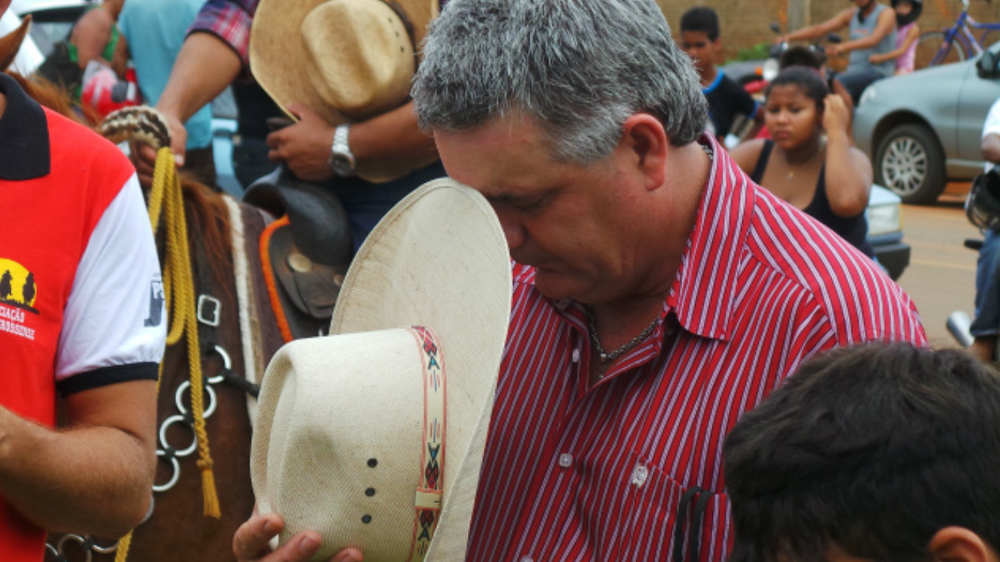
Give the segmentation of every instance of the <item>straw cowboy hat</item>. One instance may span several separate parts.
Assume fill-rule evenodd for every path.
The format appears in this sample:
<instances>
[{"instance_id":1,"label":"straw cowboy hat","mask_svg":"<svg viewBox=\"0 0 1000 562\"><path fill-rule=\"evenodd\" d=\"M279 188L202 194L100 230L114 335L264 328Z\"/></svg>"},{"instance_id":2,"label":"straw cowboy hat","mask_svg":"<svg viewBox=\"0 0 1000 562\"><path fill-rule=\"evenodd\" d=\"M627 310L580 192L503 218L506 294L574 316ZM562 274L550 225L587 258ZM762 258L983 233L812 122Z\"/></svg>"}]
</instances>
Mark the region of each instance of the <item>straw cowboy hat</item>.
<instances>
[{"instance_id":1,"label":"straw cowboy hat","mask_svg":"<svg viewBox=\"0 0 1000 562\"><path fill-rule=\"evenodd\" d=\"M292 341L273 358L263 381L251 455L252 482L261 513L278 512L287 523L279 539L283 542L306 528L321 532L324 546L313 560L325 560L344 547L360 547L367 561L463 561L510 310L511 288L510 263L505 238L494 213L481 195L446 178L428 183L400 202L376 227L355 257L336 306L329 336Z\"/></svg>"},{"instance_id":2,"label":"straw cowboy hat","mask_svg":"<svg viewBox=\"0 0 1000 562\"><path fill-rule=\"evenodd\" d=\"M254 77L284 111L294 102L303 104L322 116L331 125L364 120L400 106L407 100L417 61L416 52L430 22L438 13L438 0L261 0L253 20L250 45L250 63ZM430 163L437 158L431 155L412 162L383 163L376 167L359 164L358 175L373 182L389 181Z\"/></svg>"}]
</instances>

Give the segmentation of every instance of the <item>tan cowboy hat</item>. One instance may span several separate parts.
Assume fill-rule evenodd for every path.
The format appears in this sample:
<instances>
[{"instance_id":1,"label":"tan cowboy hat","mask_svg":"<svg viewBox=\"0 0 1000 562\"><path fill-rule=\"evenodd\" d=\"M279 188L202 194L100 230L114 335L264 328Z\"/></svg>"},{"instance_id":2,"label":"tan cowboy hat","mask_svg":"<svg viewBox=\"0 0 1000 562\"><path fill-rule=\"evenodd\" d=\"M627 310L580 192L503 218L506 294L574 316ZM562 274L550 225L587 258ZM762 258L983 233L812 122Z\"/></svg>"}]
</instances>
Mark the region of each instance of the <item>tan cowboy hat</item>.
<instances>
[{"instance_id":1,"label":"tan cowboy hat","mask_svg":"<svg viewBox=\"0 0 1000 562\"><path fill-rule=\"evenodd\" d=\"M407 100L416 63L416 47L425 35L429 23L437 14L438 0L261 0L253 20L250 45L250 62L253 76L284 111L293 102L302 103L319 114L332 125L364 120L400 106ZM397 163L389 168L383 163L380 168L359 164L358 175L370 181L380 182L398 178L437 159L432 155L411 163Z\"/></svg>"},{"instance_id":2,"label":"tan cowboy hat","mask_svg":"<svg viewBox=\"0 0 1000 562\"><path fill-rule=\"evenodd\" d=\"M464 557L499 366L506 337L511 297L510 259L502 229L486 200L475 191L444 178L426 184L400 202L371 232L348 272L334 313L330 336L292 341L276 354L264 376L251 454L251 476L260 511L281 513L286 522L282 543L306 528L321 532L324 546L313 560L325 560L344 547L360 547L367 562L424 560L460 562Z\"/></svg>"}]
</instances>

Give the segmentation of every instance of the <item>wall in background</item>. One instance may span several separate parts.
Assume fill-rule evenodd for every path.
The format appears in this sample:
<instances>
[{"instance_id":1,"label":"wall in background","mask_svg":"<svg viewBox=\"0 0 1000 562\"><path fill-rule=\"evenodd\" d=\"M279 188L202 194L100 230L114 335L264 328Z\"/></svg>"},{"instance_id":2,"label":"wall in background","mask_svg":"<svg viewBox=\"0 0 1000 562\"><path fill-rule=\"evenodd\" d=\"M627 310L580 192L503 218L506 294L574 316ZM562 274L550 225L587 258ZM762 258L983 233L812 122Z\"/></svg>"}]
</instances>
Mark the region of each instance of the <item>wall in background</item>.
<instances>
[{"instance_id":1,"label":"wall in background","mask_svg":"<svg viewBox=\"0 0 1000 562\"><path fill-rule=\"evenodd\" d=\"M725 59L735 56L738 49L750 47L757 43L773 41L774 35L769 26L771 21L777 22L785 29L793 2L809 6L808 15L810 23L820 22L853 5L853 0L826 0L806 2L799 0L657 0L667 19L675 36L679 36L679 25L682 14L691 7L701 5L712 7L720 16L721 36ZM919 24L922 31L946 29L954 22L962 8L960 0L924 0L924 8ZM973 18L985 22L1000 21L1000 2L987 2L983 0L972 0L970 11ZM988 41L1000 40L1000 33L995 33ZM846 41L846 28L841 34Z\"/></svg>"}]
</instances>

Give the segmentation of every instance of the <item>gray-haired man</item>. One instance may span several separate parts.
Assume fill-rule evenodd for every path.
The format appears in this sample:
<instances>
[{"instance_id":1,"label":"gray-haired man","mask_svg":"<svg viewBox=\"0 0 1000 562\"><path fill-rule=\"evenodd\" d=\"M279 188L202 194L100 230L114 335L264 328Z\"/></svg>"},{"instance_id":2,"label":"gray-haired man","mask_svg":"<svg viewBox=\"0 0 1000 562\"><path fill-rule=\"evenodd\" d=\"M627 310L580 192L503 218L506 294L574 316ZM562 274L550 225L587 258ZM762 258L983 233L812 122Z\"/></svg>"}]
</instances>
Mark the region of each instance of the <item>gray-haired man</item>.
<instances>
[{"instance_id":1,"label":"gray-haired man","mask_svg":"<svg viewBox=\"0 0 1000 562\"><path fill-rule=\"evenodd\" d=\"M721 467L721 442L726 431L806 358L823 349L869 339L924 341L923 330L910 300L867 259L822 226L751 183L704 130L706 103L688 57L674 45L666 22L653 0L453 0L431 28L413 93L421 125L432 132L449 176L480 191L494 205L516 262L513 311L468 546L468 561L628 560L722 560L726 554L730 525ZM242 560L301 560L314 551L320 537L304 531L270 555L262 547L283 523L273 515L251 519L235 535L235 550ZM350 548L334 560L355 560L361 554Z\"/></svg>"}]
</instances>

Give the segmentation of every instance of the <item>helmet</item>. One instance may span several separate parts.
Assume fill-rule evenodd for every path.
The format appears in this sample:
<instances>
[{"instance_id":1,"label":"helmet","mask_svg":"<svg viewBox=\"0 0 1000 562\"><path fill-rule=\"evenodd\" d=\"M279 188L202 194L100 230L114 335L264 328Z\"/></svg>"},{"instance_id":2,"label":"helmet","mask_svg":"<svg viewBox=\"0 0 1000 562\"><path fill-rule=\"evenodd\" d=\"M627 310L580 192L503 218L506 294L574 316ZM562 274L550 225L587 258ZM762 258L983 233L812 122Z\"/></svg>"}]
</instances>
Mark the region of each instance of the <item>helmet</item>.
<instances>
[{"instance_id":1,"label":"helmet","mask_svg":"<svg viewBox=\"0 0 1000 562\"><path fill-rule=\"evenodd\" d=\"M997 229L1000 225L1000 176L997 169L993 168L988 172L979 175L973 180L971 189L965 201L965 212L971 223L981 229Z\"/></svg>"},{"instance_id":2,"label":"helmet","mask_svg":"<svg viewBox=\"0 0 1000 562\"><path fill-rule=\"evenodd\" d=\"M904 16L897 13L896 18L897 28L906 25L915 21L920 17L922 9L922 0L892 0L890 5L895 9L900 2L905 1L912 5L912 9L910 13Z\"/></svg>"},{"instance_id":3,"label":"helmet","mask_svg":"<svg viewBox=\"0 0 1000 562\"><path fill-rule=\"evenodd\" d=\"M84 76L80 101L95 108L101 117L105 117L116 110L141 104L141 95L139 91L134 69L130 68L127 73L126 80L119 81L115 73L109 66L92 60L88 65Z\"/></svg>"}]
</instances>

